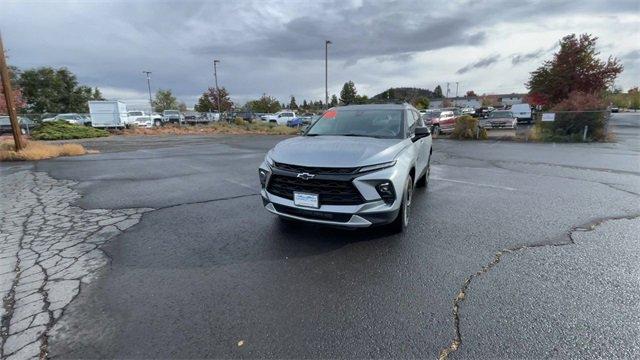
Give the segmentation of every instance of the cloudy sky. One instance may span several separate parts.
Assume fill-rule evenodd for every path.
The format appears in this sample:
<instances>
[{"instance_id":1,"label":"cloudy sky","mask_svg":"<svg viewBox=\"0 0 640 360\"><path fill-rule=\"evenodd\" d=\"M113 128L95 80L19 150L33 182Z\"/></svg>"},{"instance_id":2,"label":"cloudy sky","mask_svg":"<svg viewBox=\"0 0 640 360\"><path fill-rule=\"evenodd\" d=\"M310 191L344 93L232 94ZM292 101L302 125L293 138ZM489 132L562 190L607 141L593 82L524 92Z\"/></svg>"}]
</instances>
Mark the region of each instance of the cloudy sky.
<instances>
[{"instance_id":1,"label":"cloudy sky","mask_svg":"<svg viewBox=\"0 0 640 360\"><path fill-rule=\"evenodd\" d=\"M439 83L445 91L447 81L454 96L457 81L460 95L469 89L481 93L522 92L529 73L552 55L558 40L569 33L590 33L598 36L602 58L611 54L621 59L626 69L616 83L624 89L640 84L640 0L518 1L443 0L429 1L354 0L302 1L295 0L151 1L54 1L0 0L0 27L10 63L23 69L41 66L68 67L83 84L100 87L106 97L124 100L131 105L145 103L147 97L146 80L141 70L152 70L152 89L168 88L190 107L202 91L213 84L213 58L220 59L219 84L229 90L234 100L241 103L266 93L285 101L292 94L298 99L324 99L324 40L331 40L329 55L329 92L337 94L345 81L354 80L359 93L371 96L390 87L409 86L433 89Z\"/></svg>"}]
</instances>

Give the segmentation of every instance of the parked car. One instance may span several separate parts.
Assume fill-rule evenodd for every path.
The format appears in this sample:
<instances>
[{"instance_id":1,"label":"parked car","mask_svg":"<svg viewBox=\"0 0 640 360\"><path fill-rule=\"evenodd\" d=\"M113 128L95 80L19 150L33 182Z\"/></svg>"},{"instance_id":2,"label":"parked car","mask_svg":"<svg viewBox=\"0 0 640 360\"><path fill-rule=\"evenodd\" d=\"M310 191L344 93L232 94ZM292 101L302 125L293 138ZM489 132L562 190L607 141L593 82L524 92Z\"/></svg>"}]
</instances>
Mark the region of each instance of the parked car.
<instances>
[{"instance_id":1,"label":"parked car","mask_svg":"<svg viewBox=\"0 0 640 360\"><path fill-rule=\"evenodd\" d=\"M162 116L162 122L165 123L176 123L180 124L184 121L184 117L180 112L179 110L164 110Z\"/></svg>"},{"instance_id":2,"label":"parked car","mask_svg":"<svg viewBox=\"0 0 640 360\"><path fill-rule=\"evenodd\" d=\"M461 111L463 115L473 115L475 113L475 109L471 107L465 107L467 108L462 108Z\"/></svg>"},{"instance_id":3,"label":"parked car","mask_svg":"<svg viewBox=\"0 0 640 360\"><path fill-rule=\"evenodd\" d=\"M489 129L494 128L500 128L517 129L518 120L511 111L501 110L496 110L491 112L488 118L480 121L480 125L485 128Z\"/></svg>"},{"instance_id":4,"label":"parked car","mask_svg":"<svg viewBox=\"0 0 640 360\"><path fill-rule=\"evenodd\" d=\"M240 117L245 121L251 122L255 121L259 119L257 115L254 113L250 111L243 111L245 112L240 112L236 113L236 117Z\"/></svg>"},{"instance_id":5,"label":"parked car","mask_svg":"<svg viewBox=\"0 0 640 360\"><path fill-rule=\"evenodd\" d=\"M425 115L426 119L425 123L427 127L430 126L431 130L434 134L438 134L441 132L448 132L452 131L455 125L455 121L456 117L452 110L431 110Z\"/></svg>"},{"instance_id":6,"label":"parked car","mask_svg":"<svg viewBox=\"0 0 640 360\"><path fill-rule=\"evenodd\" d=\"M619 112L619 108L616 106L612 106L610 109L611 113L617 113Z\"/></svg>"},{"instance_id":7,"label":"parked car","mask_svg":"<svg viewBox=\"0 0 640 360\"><path fill-rule=\"evenodd\" d=\"M474 114L472 114L472 116L483 119L488 118L490 113L495 109L492 107L482 107L477 109L476 109Z\"/></svg>"},{"instance_id":8,"label":"parked car","mask_svg":"<svg viewBox=\"0 0 640 360\"><path fill-rule=\"evenodd\" d=\"M127 114L128 120L128 124L133 124L140 127L145 127L160 126L162 122L162 116L158 114L152 114L150 115L143 111L129 111Z\"/></svg>"},{"instance_id":9,"label":"parked car","mask_svg":"<svg viewBox=\"0 0 640 360\"><path fill-rule=\"evenodd\" d=\"M36 123L25 117L18 117L18 121L20 128L20 132L24 135L30 133L37 125ZM0 116L0 134L7 133L12 133L12 129L9 116Z\"/></svg>"},{"instance_id":10,"label":"parked car","mask_svg":"<svg viewBox=\"0 0 640 360\"><path fill-rule=\"evenodd\" d=\"M510 110L517 119L519 123L525 122L530 124L532 121L532 111L530 105L526 103L521 103L523 104L516 104L512 105Z\"/></svg>"},{"instance_id":11,"label":"parked car","mask_svg":"<svg viewBox=\"0 0 640 360\"><path fill-rule=\"evenodd\" d=\"M311 124L312 117L304 117L300 116L302 117L297 117L291 120L288 120L286 124L289 127L298 127L305 126Z\"/></svg>"},{"instance_id":12,"label":"parked car","mask_svg":"<svg viewBox=\"0 0 640 360\"><path fill-rule=\"evenodd\" d=\"M42 120L43 122L58 121L60 120L65 121L71 124L84 125L91 125L91 119L87 120L87 118L79 114L75 113L67 113L63 114L59 114L55 116L50 118L46 118Z\"/></svg>"},{"instance_id":13,"label":"parked car","mask_svg":"<svg viewBox=\"0 0 640 360\"><path fill-rule=\"evenodd\" d=\"M279 125L286 125L288 120L292 120L296 117L296 113L293 111L284 110L286 111L281 111L271 115L264 115L262 118L263 121L267 121L269 122L276 123Z\"/></svg>"},{"instance_id":14,"label":"parked car","mask_svg":"<svg viewBox=\"0 0 640 360\"><path fill-rule=\"evenodd\" d=\"M425 127L417 110L408 104L351 105L333 108L322 115L302 136L282 141L268 152L258 170L263 204L269 212L279 215L282 219L309 222L342 227L358 228L389 224L395 231L402 232L409 223L414 187L427 187L430 170L431 140L429 129Z\"/></svg>"}]
</instances>

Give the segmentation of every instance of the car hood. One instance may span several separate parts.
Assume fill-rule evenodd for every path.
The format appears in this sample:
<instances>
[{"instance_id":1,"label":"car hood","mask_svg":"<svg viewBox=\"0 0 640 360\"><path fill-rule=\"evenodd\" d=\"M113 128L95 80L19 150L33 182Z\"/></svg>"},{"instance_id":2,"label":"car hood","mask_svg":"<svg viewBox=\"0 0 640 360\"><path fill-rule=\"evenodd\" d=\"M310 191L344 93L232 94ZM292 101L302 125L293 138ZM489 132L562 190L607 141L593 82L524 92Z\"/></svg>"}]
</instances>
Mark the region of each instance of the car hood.
<instances>
[{"instance_id":1,"label":"car hood","mask_svg":"<svg viewBox=\"0 0 640 360\"><path fill-rule=\"evenodd\" d=\"M301 136L280 142L274 147L270 155L274 161L294 165L318 167L356 167L377 164L394 160L396 156L406 145L402 139L382 139L362 137L328 136Z\"/></svg>"}]
</instances>

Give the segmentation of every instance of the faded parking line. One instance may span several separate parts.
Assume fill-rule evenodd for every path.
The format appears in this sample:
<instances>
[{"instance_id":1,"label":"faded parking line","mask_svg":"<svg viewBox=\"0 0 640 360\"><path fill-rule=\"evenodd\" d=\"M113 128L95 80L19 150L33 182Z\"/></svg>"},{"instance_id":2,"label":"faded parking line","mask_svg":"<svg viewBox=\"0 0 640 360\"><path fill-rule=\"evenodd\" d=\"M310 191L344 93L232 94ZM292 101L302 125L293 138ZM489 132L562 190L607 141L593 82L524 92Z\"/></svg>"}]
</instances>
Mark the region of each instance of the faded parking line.
<instances>
[{"instance_id":1,"label":"faded parking line","mask_svg":"<svg viewBox=\"0 0 640 360\"><path fill-rule=\"evenodd\" d=\"M432 180L436 180L445 181L464 184L476 186L492 188L511 191L516 191L519 189L509 187L492 185L491 184L487 184L477 183L459 180L440 178L434 177L429 178Z\"/></svg>"}]
</instances>

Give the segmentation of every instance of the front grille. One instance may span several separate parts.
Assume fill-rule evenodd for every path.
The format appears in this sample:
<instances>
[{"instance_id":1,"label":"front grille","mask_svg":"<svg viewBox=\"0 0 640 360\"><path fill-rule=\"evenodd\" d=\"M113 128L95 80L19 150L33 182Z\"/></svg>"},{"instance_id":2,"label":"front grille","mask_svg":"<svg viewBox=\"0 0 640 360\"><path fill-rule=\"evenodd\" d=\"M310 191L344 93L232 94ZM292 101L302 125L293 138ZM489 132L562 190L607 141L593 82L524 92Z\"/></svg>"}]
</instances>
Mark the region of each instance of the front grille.
<instances>
[{"instance_id":1,"label":"front grille","mask_svg":"<svg viewBox=\"0 0 640 360\"><path fill-rule=\"evenodd\" d=\"M317 179L304 180L299 178L273 174L269 180L267 190L274 195L293 200L293 192L305 192L319 195L319 202L323 205L357 205L365 202L360 193L350 181L327 180Z\"/></svg>"},{"instance_id":2,"label":"front grille","mask_svg":"<svg viewBox=\"0 0 640 360\"><path fill-rule=\"evenodd\" d=\"M310 167L302 166L287 164L277 162L274 164L276 168L286 171L301 173L305 172L313 174L350 174L355 173L358 168L340 168L318 167Z\"/></svg>"},{"instance_id":3,"label":"front grille","mask_svg":"<svg viewBox=\"0 0 640 360\"><path fill-rule=\"evenodd\" d=\"M312 219L324 220L328 221L341 222L347 222L351 219L352 215L351 214L337 213L323 212L310 210L306 210L285 206L278 204L273 204L274 207L278 212L291 215Z\"/></svg>"}]
</instances>

